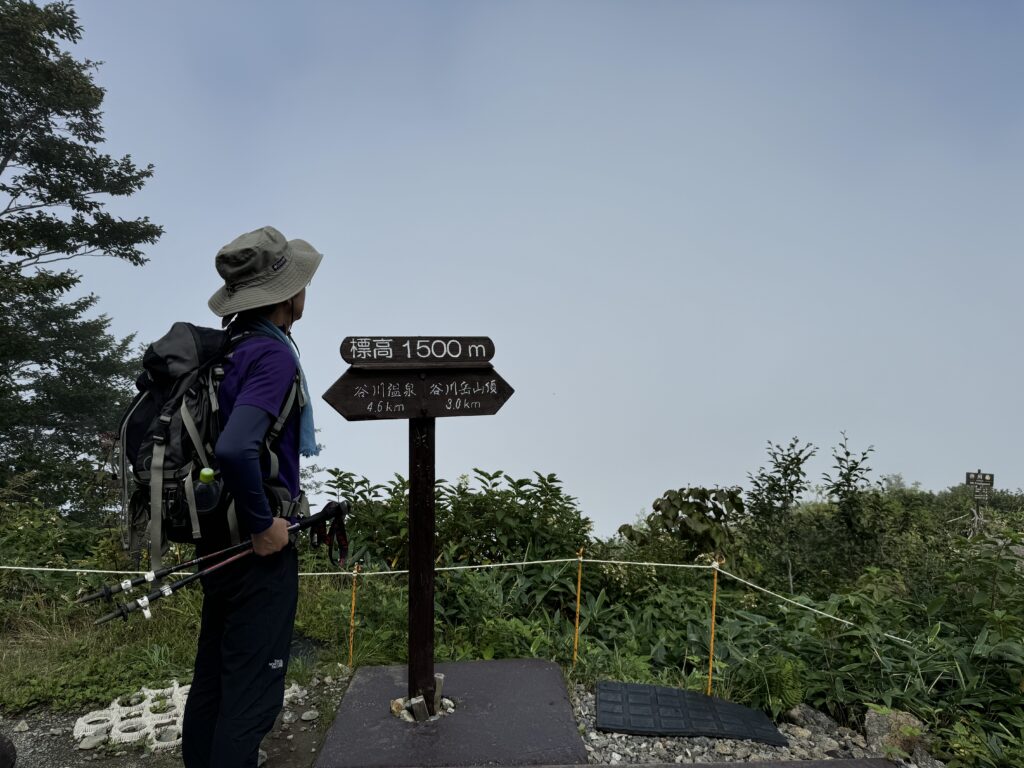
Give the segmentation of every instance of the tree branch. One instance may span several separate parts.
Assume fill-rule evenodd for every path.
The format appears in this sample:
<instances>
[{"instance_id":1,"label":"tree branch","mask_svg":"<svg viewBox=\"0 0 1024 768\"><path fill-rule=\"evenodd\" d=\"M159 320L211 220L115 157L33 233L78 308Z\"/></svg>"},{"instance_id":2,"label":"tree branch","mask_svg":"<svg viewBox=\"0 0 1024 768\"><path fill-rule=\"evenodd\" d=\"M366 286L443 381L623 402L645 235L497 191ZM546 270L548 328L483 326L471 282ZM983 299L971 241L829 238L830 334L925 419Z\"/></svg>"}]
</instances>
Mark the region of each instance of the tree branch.
<instances>
[{"instance_id":1,"label":"tree branch","mask_svg":"<svg viewBox=\"0 0 1024 768\"><path fill-rule=\"evenodd\" d=\"M15 201L21 197L20 193L19 195L12 197L6 208L0 214L2 216L14 213L51 207L73 207L70 202L57 200L45 201L17 206L14 205ZM102 194L100 191L95 190L88 192L82 193L81 197L85 198L92 197Z\"/></svg>"},{"instance_id":2,"label":"tree branch","mask_svg":"<svg viewBox=\"0 0 1024 768\"><path fill-rule=\"evenodd\" d=\"M27 267L37 267L81 257L106 257L107 255L97 248L87 250L55 258L46 258L59 251L51 251L26 257L22 260L13 262L14 266L19 269L23 269Z\"/></svg>"}]
</instances>

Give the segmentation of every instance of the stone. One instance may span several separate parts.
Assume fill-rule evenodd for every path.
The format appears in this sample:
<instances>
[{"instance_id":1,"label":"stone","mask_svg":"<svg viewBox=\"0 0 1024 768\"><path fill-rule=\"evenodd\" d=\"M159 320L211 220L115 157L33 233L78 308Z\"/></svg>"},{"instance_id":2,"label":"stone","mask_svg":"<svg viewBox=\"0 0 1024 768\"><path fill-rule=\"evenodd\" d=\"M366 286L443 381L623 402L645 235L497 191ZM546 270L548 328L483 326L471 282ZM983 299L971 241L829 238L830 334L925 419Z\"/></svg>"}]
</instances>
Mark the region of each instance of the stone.
<instances>
[{"instance_id":1,"label":"stone","mask_svg":"<svg viewBox=\"0 0 1024 768\"><path fill-rule=\"evenodd\" d=\"M310 709L305 712L301 715L301 719L307 722L311 722L316 720L320 717L320 713L315 709Z\"/></svg>"},{"instance_id":2,"label":"stone","mask_svg":"<svg viewBox=\"0 0 1024 768\"><path fill-rule=\"evenodd\" d=\"M18 724L13 727L12 731L20 733L29 731L29 727L26 720L21 720Z\"/></svg>"},{"instance_id":3,"label":"stone","mask_svg":"<svg viewBox=\"0 0 1024 768\"><path fill-rule=\"evenodd\" d=\"M923 746L918 744L911 755L911 760L920 768L945 768L945 764L933 757L925 750Z\"/></svg>"},{"instance_id":4,"label":"stone","mask_svg":"<svg viewBox=\"0 0 1024 768\"><path fill-rule=\"evenodd\" d=\"M292 683L285 692L284 697L284 702L289 703L298 700L304 699L307 695L307 691L299 686L295 683Z\"/></svg>"},{"instance_id":5,"label":"stone","mask_svg":"<svg viewBox=\"0 0 1024 768\"><path fill-rule=\"evenodd\" d=\"M103 734L96 734L86 737L79 743L78 748L82 750L89 750L94 749L105 743L108 738L104 732Z\"/></svg>"},{"instance_id":6,"label":"stone","mask_svg":"<svg viewBox=\"0 0 1024 768\"><path fill-rule=\"evenodd\" d=\"M334 678L330 676L325 676L324 681L325 684L329 685L333 685L334 681Z\"/></svg>"},{"instance_id":7,"label":"stone","mask_svg":"<svg viewBox=\"0 0 1024 768\"><path fill-rule=\"evenodd\" d=\"M789 735L796 739L804 740L808 740L812 738L812 733L809 729L799 726L793 725L789 725L785 730Z\"/></svg>"},{"instance_id":8,"label":"stone","mask_svg":"<svg viewBox=\"0 0 1024 768\"><path fill-rule=\"evenodd\" d=\"M884 756L887 750L897 749L909 755L921 742L926 729L922 721L908 713L897 710L889 710L877 711L869 708L865 717L865 727L867 748L876 755Z\"/></svg>"},{"instance_id":9,"label":"stone","mask_svg":"<svg viewBox=\"0 0 1024 768\"><path fill-rule=\"evenodd\" d=\"M268 758L268 753L262 749L259 749L257 766L258 768L266 762Z\"/></svg>"},{"instance_id":10,"label":"stone","mask_svg":"<svg viewBox=\"0 0 1024 768\"><path fill-rule=\"evenodd\" d=\"M294 711L289 710L285 710L282 715L282 722L285 724L292 724L296 722L298 718Z\"/></svg>"},{"instance_id":11,"label":"stone","mask_svg":"<svg viewBox=\"0 0 1024 768\"><path fill-rule=\"evenodd\" d=\"M732 744L728 741L720 740L715 742L714 749L715 752L720 755L731 755L734 750Z\"/></svg>"},{"instance_id":12,"label":"stone","mask_svg":"<svg viewBox=\"0 0 1024 768\"><path fill-rule=\"evenodd\" d=\"M410 711L417 722L423 722L430 716L423 696L417 696L410 699L407 706L408 711Z\"/></svg>"},{"instance_id":13,"label":"stone","mask_svg":"<svg viewBox=\"0 0 1024 768\"><path fill-rule=\"evenodd\" d=\"M622 756L617 752L612 752L610 757L610 761L613 765L622 761Z\"/></svg>"},{"instance_id":14,"label":"stone","mask_svg":"<svg viewBox=\"0 0 1024 768\"><path fill-rule=\"evenodd\" d=\"M830 735L836 733L839 727L837 723L827 715L806 704L801 703L785 713L784 718L789 723L807 728L815 728L824 731Z\"/></svg>"},{"instance_id":15,"label":"stone","mask_svg":"<svg viewBox=\"0 0 1024 768\"><path fill-rule=\"evenodd\" d=\"M819 750L826 752L839 750L840 745L836 740L829 737L824 737L817 741L816 745Z\"/></svg>"}]
</instances>

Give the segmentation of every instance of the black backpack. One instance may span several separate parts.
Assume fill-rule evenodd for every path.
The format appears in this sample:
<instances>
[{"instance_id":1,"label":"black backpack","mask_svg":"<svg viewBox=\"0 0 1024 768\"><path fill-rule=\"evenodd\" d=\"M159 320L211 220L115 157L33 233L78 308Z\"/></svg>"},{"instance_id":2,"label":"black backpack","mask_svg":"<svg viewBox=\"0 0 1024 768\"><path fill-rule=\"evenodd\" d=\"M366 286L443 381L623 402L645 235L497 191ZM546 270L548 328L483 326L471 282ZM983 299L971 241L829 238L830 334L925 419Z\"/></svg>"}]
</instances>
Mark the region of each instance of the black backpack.
<instances>
[{"instance_id":1,"label":"black backpack","mask_svg":"<svg viewBox=\"0 0 1024 768\"><path fill-rule=\"evenodd\" d=\"M135 383L139 392L123 414L119 428L120 475L122 479L122 536L124 546L139 559L147 533L150 540L150 569L158 569L169 542L196 544L207 533L227 527L232 544L238 543L239 536L233 501L222 485L214 449L221 430L217 390L224 375L223 362L242 341L260 333L251 331L238 333L177 322L168 333L147 347L143 359L144 370ZM264 445L270 454L271 476L265 485L273 509L280 513L282 504L298 504L277 481L278 462L273 448L295 403L303 398L299 372L278 416L265 438ZM200 487L200 472L207 469L203 476L214 478Z\"/></svg>"}]
</instances>

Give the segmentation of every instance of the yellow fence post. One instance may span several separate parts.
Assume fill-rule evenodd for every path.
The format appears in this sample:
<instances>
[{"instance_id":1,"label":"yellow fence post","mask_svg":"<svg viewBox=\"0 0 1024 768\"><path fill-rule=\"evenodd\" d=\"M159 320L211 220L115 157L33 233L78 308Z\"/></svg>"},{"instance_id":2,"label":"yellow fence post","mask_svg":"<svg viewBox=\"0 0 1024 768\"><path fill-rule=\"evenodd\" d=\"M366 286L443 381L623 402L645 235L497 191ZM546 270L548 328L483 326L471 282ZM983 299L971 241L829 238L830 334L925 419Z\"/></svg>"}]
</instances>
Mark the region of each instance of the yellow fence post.
<instances>
[{"instance_id":1,"label":"yellow fence post","mask_svg":"<svg viewBox=\"0 0 1024 768\"><path fill-rule=\"evenodd\" d=\"M717 592L719 565L719 560L717 559L712 563L713 577L713 588L710 633L709 668L707 691L707 695L711 697L713 679L714 647L716 616Z\"/></svg>"},{"instance_id":2,"label":"yellow fence post","mask_svg":"<svg viewBox=\"0 0 1024 768\"><path fill-rule=\"evenodd\" d=\"M353 667L354 649L355 615L356 609L357 579L360 568L358 563L354 566L351 596L351 604L349 634L349 651L348 664L350 671Z\"/></svg>"},{"instance_id":3,"label":"yellow fence post","mask_svg":"<svg viewBox=\"0 0 1024 768\"><path fill-rule=\"evenodd\" d=\"M577 580L576 603L575 628L574 640L573 663L574 667L577 661L579 640L579 628L581 595L581 585L583 558L584 548L581 547L578 553L578 569Z\"/></svg>"}]
</instances>

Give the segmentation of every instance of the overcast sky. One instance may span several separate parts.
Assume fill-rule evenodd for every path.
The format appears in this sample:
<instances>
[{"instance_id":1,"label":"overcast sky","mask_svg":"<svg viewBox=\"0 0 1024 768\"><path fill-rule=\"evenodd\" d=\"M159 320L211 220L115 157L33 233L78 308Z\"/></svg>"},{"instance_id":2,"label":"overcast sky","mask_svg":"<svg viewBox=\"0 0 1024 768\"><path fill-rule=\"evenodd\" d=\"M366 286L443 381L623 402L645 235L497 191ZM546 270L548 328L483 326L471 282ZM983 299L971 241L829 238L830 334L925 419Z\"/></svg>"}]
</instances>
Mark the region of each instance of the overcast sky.
<instances>
[{"instance_id":1,"label":"overcast sky","mask_svg":"<svg viewBox=\"0 0 1024 768\"><path fill-rule=\"evenodd\" d=\"M497 415L437 420L437 476L453 479L475 467L521 475L556 473L603 536L632 520L668 488L741 484L766 459L765 443L798 436L822 447L809 469L817 482L843 429L855 450L875 445L871 467L936 490L961 482L967 469L994 472L997 487L1023 487L1020 329L1024 231L1023 3L1015 2L445 2L154 2L91 0L76 3L86 34L77 54L101 60L107 151L157 166L143 192L112 207L124 216L146 215L167 229L142 269L98 259L77 263L117 334L151 341L177 320L216 324L205 303L220 283L212 262L218 248L243 232L269 223L326 254L295 332L316 401L323 463L383 481L407 470L407 422L346 422L318 398L345 369L337 348L345 335L485 335L495 343L494 366L517 392Z\"/></svg>"}]
</instances>

